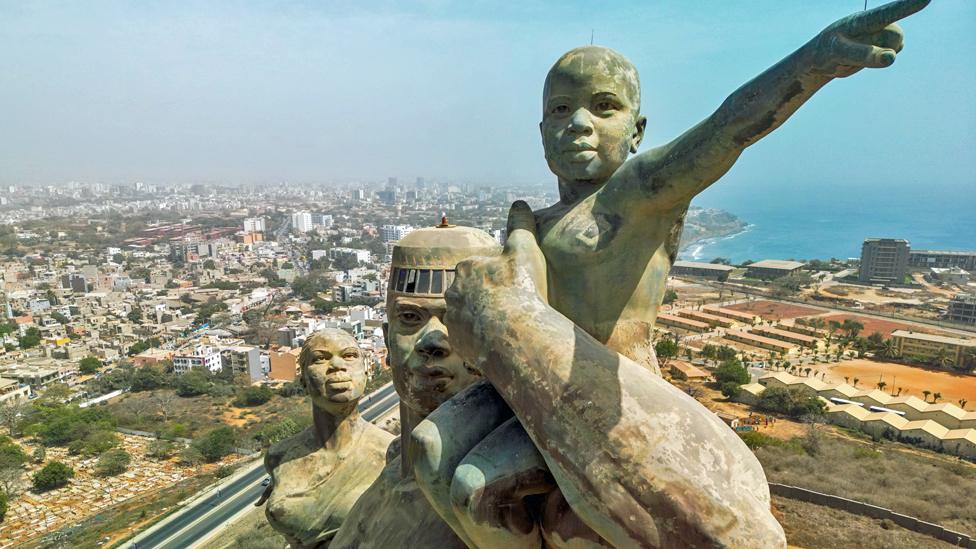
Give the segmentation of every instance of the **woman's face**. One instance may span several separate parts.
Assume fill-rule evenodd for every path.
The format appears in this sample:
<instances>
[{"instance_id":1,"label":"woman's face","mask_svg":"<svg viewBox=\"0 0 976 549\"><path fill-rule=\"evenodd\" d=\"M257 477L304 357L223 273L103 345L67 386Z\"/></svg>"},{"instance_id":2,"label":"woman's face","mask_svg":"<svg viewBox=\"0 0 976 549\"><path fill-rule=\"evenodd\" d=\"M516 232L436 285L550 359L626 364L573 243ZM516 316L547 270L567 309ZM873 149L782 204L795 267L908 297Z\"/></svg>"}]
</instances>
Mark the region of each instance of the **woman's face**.
<instances>
[{"instance_id":1,"label":"woman's face","mask_svg":"<svg viewBox=\"0 0 976 549\"><path fill-rule=\"evenodd\" d=\"M333 414L348 413L363 395L366 382L366 375L362 352L353 338L345 333L337 332L321 332L312 335L306 342L303 349L303 374L308 392L315 406Z\"/></svg>"}]
</instances>

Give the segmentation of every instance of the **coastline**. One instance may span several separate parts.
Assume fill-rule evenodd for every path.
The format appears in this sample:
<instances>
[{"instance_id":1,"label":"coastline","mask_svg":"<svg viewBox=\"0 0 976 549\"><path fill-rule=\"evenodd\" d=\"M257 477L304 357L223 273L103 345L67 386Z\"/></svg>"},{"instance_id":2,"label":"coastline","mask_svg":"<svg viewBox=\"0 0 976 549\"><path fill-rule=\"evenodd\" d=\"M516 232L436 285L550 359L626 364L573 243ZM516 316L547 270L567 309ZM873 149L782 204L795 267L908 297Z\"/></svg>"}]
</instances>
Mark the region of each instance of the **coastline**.
<instances>
[{"instance_id":1,"label":"coastline","mask_svg":"<svg viewBox=\"0 0 976 549\"><path fill-rule=\"evenodd\" d=\"M752 230L755 226L754 224L746 224L744 228L735 232L724 234L703 236L692 240L681 247L678 256L681 259L692 261L700 261L704 259L703 255L703 251L711 245L720 242L730 240L747 233Z\"/></svg>"}]
</instances>

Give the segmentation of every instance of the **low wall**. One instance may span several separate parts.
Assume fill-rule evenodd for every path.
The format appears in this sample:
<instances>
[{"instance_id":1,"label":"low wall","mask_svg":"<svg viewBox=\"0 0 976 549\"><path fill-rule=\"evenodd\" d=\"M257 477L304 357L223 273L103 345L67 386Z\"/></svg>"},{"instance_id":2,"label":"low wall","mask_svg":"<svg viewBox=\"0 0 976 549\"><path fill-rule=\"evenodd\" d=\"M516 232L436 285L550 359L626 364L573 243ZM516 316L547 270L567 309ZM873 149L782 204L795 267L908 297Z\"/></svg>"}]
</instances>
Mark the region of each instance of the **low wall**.
<instances>
[{"instance_id":1,"label":"low wall","mask_svg":"<svg viewBox=\"0 0 976 549\"><path fill-rule=\"evenodd\" d=\"M976 549L976 538L965 534L949 530L939 525L913 517L897 513L885 508L841 497L792 486L773 483L769 483L771 493L778 496L807 502L841 510L849 513L877 519L887 519L904 528L916 532L924 534L957 546L969 549Z\"/></svg>"}]
</instances>

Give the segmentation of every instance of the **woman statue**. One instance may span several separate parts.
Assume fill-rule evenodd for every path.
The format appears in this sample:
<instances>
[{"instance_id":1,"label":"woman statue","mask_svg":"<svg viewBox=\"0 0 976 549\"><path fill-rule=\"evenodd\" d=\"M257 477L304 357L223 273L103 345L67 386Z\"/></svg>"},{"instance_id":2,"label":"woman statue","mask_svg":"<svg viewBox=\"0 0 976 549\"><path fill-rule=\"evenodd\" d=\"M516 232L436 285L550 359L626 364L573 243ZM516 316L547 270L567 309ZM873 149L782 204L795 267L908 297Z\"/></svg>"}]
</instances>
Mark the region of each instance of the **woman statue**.
<instances>
[{"instance_id":1,"label":"woman statue","mask_svg":"<svg viewBox=\"0 0 976 549\"><path fill-rule=\"evenodd\" d=\"M287 538L292 548L326 547L358 498L376 479L385 465L387 450L394 436L360 418L357 405L364 392L366 377L363 355L355 339L343 331L331 329L317 332L307 339L300 354L301 379L312 401L313 425L296 435L273 445L266 454L265 465L273 480L259 503L267 502L266 515L272 527Z\"/></svg>"}]
</instances>

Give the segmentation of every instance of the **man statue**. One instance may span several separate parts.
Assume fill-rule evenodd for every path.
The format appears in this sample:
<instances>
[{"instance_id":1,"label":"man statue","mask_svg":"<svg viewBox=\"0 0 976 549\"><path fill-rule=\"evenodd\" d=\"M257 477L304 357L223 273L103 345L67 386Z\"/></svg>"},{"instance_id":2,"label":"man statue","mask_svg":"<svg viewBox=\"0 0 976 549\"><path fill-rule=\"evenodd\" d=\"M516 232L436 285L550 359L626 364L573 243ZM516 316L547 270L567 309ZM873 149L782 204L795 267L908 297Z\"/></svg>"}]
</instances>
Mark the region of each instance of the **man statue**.
<instances>
[{"instance_id":1,"label":"man statue","mask_svg":"<svg viewBox=\"0 0 976 549\"><path fill-rule=\"evenodd\" d=\"M465 544L432 508L414 480L413 465L414 445L409 436L411 429L444 402L480 378L453 350L448 331L443 322L446 309L444 292L453 282L455 264L472 255L497 255L501 249L490 235L475 229L448 225L446 220L437 227L416 230L402 239L394 248L387 302L388 323L384 331L395 388L400 397L401 443L398 456L391 460L377 479L356 502L332 543L331 548L364 547L436 547L440 549L464 548Z\"/></svg>"},{"instance_id":2,"label":"man statue","mask_svg":"<svg viewBox=\"0 0 976 549\"><path fill-rule=\"evenodd\" d=\"M300 355L301 379L312 401L313 425L300 433L271 446L265 457L265 466L273 480L257 505L267 502L266 515L272 527L285 536L292 548L297 549L327 546L359 497L377 478L386 464L386 454L394 436L361 418L357 408L366 384L366 371L362 352L355 338L341 330L323 330L313 334L305 341Z\"/></svg>"},{"instance_id":3,"label":"man statue","mask_svg":"<svg viewBox=\"0 0 976 549\"><path fill-rule=\"evenodd\" d=\"M568 546L588 543L653 547L784 547L786 538L769 511L769 493L761 467L741 441L701 405L660 379L650 337L690 200L730 169L743 150L775 129L830 80L891 65L902 46L902 32L894 22L924 8L928 0L900 0L835 22L801 48L734 92L715 113L670 143L627 160L641 142L647 120L639 113L640 90L636 69L616 51L592 46L571 50L558 60L546 77L541 130L548 165L559 178L560 202L533 214L517 202L510 217L510 243L502 259L458 265L458 282L449 297L448 321L461 355L480 369L516 417L505 417L502 404L479 384L441 407L411 433L419 451L415 466L423 490L437 510L471 546ZM547 491L546 480L554 481L558 488Z\"/></svg>"}]
</instances>

